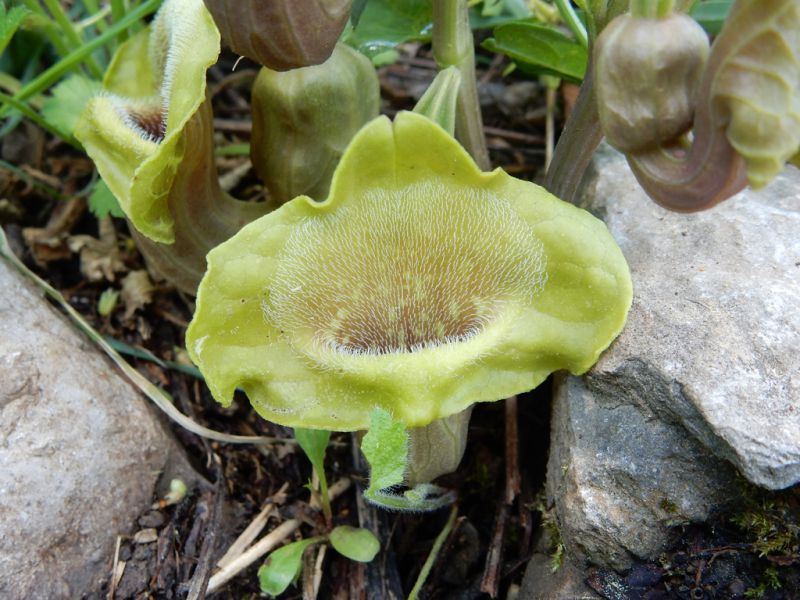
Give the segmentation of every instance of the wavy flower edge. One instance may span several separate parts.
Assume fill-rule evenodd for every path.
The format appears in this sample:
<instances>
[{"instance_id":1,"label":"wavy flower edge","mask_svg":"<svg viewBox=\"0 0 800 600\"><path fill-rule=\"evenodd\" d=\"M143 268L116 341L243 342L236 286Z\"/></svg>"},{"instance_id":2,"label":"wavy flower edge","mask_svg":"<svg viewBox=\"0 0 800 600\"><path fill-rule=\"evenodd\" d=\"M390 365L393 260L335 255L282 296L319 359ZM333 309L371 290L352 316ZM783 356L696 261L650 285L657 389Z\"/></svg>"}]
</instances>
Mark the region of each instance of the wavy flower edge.
<instances>
[{"instance_id":1,"label":"wavy flower edge","mask_svg":"<svg viewBox=\"0 0 800 600\"><path fill-rule=\"evenodd\" d=\"M566 369L577 374L587 371L622 329L633 294L627 262L603 223L587 212L562 201L535 184L513 178L500 169L483 173L454 138L425 117L402 111L393 122L382 116L367 124L352 141L335 172L328 200L318 203L303 195L250 224L208 254L208 270L199 287L196 312L187 332L187 348L218 402L229 405L237 388L243 389L260 416L283 425L344 431L368 428L370 410L380 406L412 428L460 412L475 402L492 401L533 389L555 370ZM504 225L488 227L500 238L478 246L499 260L502 272L466 310L489 317L451 335L397 349L398 340L417 331L408 327L373 333L381 318L350 328L367 336L376 335L390 347L359 345L337 331L362 300L340 302L332 313L329 304L303 300L303 281L312 288L324 274L315 280L314 265L299 265L305 276L295 280L285 275L302 256L301 232L316 227L323 233L359 221L359 216L379 212L387 243L370 246L372 252L395 251L403 263L382 265L367 278L374 286L363 293L381 298L384 273L390 287L403 277L401 266L418 254L399 243L408 232L448 248L443 240L485 240L471 215L499 198L500 216L523 223L507 241ZM317 254L318 264L339 269L368 260L357 246ZM455 246L467 258L459 263L471 285L483 286L468 266L481 270L480 256L471 257L469 243ZM516 266L523 256L519 240L532 239L529 256L543 269L530 276ZM432 194L438 194L444 210L431 217ZM277 299L294 299L293 309L274 304ZM472 228L448 233L441 223ZM452 305L437 308L439 317L455 312ZM406 203L412 206L404 217L393 216ZM434 222L406 218L416 213ZM412 289L404 298L412 305L415 297ZM320 331L337 343L321 342ZM321 306L322 318L308 309ZM508 241L512 258L504 258Z\"/></svg>"}]
</instances>

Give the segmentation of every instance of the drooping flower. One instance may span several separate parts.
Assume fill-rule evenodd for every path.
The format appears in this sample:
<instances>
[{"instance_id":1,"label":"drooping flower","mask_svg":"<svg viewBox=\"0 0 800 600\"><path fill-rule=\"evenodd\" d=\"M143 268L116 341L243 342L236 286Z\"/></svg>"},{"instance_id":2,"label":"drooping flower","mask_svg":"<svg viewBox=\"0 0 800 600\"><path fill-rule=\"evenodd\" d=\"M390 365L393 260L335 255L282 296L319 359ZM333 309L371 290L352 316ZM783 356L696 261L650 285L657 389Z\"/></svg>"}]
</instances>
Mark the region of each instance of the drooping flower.
<instances>
[{"instance_id":1,"label":"drooping flower","mask_svg":"<svg viewBox=\"0 0 800 600\"><path fill-rule=\"evenodd\" d=\"M393 123L383 116L366 125L351 143L336 170L328 199L321 203L302 196L250 224L208 255L209 269L200 286L195 316L187 332L187 347L219 403L230 404L236 387L244 390L256 410L266 419L291 426L340 430L366 429L371 408L383 408L412 428L461 412L475 402L496 400L534 388L557 368L584 373L621 330L631 301L631 284L626 261L602 222L531 183L515 179L501 170L481 172L460 145L441 128L416 113L400 113Z\"/></svg>"}]
</instances>

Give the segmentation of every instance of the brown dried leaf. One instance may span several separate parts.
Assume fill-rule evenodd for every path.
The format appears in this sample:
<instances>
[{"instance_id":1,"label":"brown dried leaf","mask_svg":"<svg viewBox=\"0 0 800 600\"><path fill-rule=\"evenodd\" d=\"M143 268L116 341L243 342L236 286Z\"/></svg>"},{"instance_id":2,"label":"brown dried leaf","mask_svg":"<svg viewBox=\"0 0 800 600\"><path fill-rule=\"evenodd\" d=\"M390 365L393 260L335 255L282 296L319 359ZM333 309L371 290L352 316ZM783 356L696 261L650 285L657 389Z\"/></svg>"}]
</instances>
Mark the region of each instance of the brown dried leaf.
<instances>
[{"instance_id":1,"label":"brown dried leaf","mask_svg":"<svg viewBox=\"0 0 800 600\"><path fill-rule=\"evenodd\" d=\"M131 271L122 281L121 298L125 308L123 319L127 321L131 318L136 311L142 308L151 302L154 290L154 287L146 270Z\"/></svg>"}]
</instances>

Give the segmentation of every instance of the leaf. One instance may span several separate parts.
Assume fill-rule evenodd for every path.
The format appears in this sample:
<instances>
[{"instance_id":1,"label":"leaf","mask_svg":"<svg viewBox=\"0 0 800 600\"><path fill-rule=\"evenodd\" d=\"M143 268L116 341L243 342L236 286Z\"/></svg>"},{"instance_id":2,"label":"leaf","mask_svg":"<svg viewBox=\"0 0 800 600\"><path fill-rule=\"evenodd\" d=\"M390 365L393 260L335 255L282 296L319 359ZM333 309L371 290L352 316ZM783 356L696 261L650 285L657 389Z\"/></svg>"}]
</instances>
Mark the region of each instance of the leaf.
<instances>
[{"instance_id":1,"label":"leaf","mask_svg":"<svg viewBox=\"0 0 800 600\"><path fill-rule=\"evenodd\" d=\"M65 139L72 138L74 130L80 115L89 100L100 92L102 88L101 83L80 75L72 75L53 88L52 93L43 103L41 112L46 121L59 131Z\"/></svg>"},{"instance_id":2,"label":"leaf","mask_svg":"<svg viewBox=\"0 0 800 600\"><path fill-rule=\"evenodd\" d=\"M308 539L297 541L284 546L270 554L263 565L258 570L259 583L262 591L272 596L276 596L284 592L293 581L298 577L301 568L303 552L308 547L323 540L320 536Z\"/></svg>"},{"instance_id":3,"label":"leaf","mask_svg":"<svg viewBox=\"0 0 800 600\"><path fill-rule=\"evenodd\" d=\"M331 431L300 428L294 430L295 439L308 457L314 468L318 474L324 474L324 459L327 446L331 435Z\"/></svg>"},{"instance_id":4,"label":"leaf","mask_svg":"<svg viewBox=\"0 0 800 600\"><path fill-rule=\"evenodd\" d=\"M343 41L371 59L394 48L399 44L410 41L427 41L431 37L432 3L428 0L369 0L360 15L356 27L345 35Z\"/></svg>"},{"instance_id":5,"label":"leaf","mask_svg":"<svg viewBox=\"0 0 800 600\"><path fill-rule=\"evenodd\" d=\"M730 10L733 0L710 0L696 3L688 13L693 18L710 34L717 34L719 33Z\"/></svg>"},{"instance_id":6,"label":"leaf","mask_svg":"<svg viewBox=\"0 0 800 600\"><path fill-rule=\"evenodd\" d=\"M455 500L455 495L444 488L430 484L421 484L401 494L386 489L402 484L408 460L408 433L403 423L395 420L385 409L375 408L370 414L370 428L362 440L361 449L370 466L370 485L363 495L370 501L378 505L391 510L421 512L435 510L451 503Z\"/></svg>"},{"instance_id":7,"label":"leaf","mask_svg":"<svg viewBox=\"0 0 800 600\"><path fill-rule=\"evenodd\" d=\"M25 18L31 11L25 7L21 6L13 6L8 12L4 2L0 1L0 56Z\"/></svg>"},{"instance_id":8,"label":"leaf","mask_svg":"<svg viewBox=\"0 0 800 600\"><path fill-rule=\"evenodd\" d=\"M102 179L98 179L92 192L89 197L89 207L91 211L96 217L101 218L109 215L120 218L125 216L116 198L111 192L105 183Z\"/></svg>"},{"instance_id":9,"label":"leaf","mask_svg":"<svg viewBox=\"0 0 800 600\"><path fill-rule=\"evenodd\" d=\"M342 555L354 561L367 563L373 560L380 549L380 542L369 530L344 525L336 527L331 532L329 538L331 545Z\"/></svg>"},{"instance_id":10,"label":"leaf","mask_svg":"<svg viewBox=\"0 0 800 600\"><path fill-rule=\"evenodd\" d=\"M525 20L501 25L494 29L494 37L484 41L482 46L491 51L505 54L517 62L521 70L535 75L552 75L575 82L581 82L586 69L588 57L587 50L578 43L556 29L530 20Z\"/></svg>"},{"instance_id":11,"label":"leaf","mask_svg":"<svg viewBox=\"0 0 800 600\"><path fill-rule=\"evenodd\" d=\"M394 421L389 412L380 408L374 408L370 414L370 426L368 432L362 440L361 449L371 468L369 491L376 491L391 487L402 483L407 463L408 451L408 433L402 422Z\"/></svg>"},{"instance_id":12,"label":"leaf","mask_svg":"<svg viewBox=\"0 0 800 600\"><path fill-rule=\"evenodd\" d=\"M353 28L357 27L359 23L361 15L366 7L367 0L354 0L351 8L350 21Z\"/></svg>"}]
</instances>

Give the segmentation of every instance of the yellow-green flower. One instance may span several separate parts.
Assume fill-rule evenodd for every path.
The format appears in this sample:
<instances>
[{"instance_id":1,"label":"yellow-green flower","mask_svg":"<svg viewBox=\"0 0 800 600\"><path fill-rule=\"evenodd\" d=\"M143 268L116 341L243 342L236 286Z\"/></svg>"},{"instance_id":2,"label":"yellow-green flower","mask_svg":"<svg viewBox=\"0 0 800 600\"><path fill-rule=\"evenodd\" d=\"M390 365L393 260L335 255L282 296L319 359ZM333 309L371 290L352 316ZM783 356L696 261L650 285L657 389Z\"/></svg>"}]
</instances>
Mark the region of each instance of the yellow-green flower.
<instances>
[{"instance_id":1,"label":"yellow-green flower","mask_svg":"<svg viewBox=\"0 0 800 600\"><path fill-rule=\"evenodd\" d=\"M475 402L496 400L534 388L557 368L584 373L621 330L631 301L631 284L626 261L602 222L531 183L515 179L501 170L481 172L459 144L436 124L414 113L400 113L393 123L383 116L366 125L351 143L336 170L328 199L320 204L302 196L250 224L208 254L208 271L200 285L195 316L187 333L187 346L218 402L229 404L237 387L244 390L256 410L266 419L291 426L340 430L367 429L371 408L384 408L411 428L460 412Z\"/></svg>"}]
</instances>

